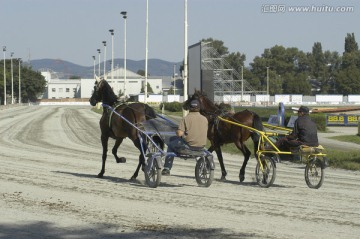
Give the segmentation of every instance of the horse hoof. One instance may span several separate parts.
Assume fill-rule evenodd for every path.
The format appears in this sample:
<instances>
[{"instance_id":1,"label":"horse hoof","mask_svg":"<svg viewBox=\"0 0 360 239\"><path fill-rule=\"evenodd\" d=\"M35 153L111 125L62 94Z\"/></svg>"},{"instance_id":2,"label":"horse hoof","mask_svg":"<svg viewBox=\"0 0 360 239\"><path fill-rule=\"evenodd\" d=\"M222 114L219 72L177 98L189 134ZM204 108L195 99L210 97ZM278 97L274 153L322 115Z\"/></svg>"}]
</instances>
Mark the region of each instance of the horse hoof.
<instances>
[{"instance_id":1,"label":"horse hoof","mask_svg":"<svg viewBox=\"0 0 360 239\"><path fill-rule=\"evenodd\" d=\"M126 163L126 158L124 157L119 157L121 158L117 158L116 161L118 163Z\"/></svg>"},{"instance_id":2,"label":"horse hoof","mask_svg":"<svg viewBox=\"0 0 360 239\"><path fill-rule=\"evenodd\" d=\"M223 175L220 179L220 181L226 181L226 177L224 176Z\"/></svg>"},{"instance_id":3,"label":"horse hoof","mask_svg":"<svg viewBox=\"0 0 360 239\"><path fill-rule=\"evenodd\" d=\"M99 178L103 178L103 174L99 174L95 177Z\"/></svg>"},{"instance_id":4,"label":"horse hoof","mask_svg":"<svg viewBox=\"0 0 360 239\"><path fill-rule=\"evenodd\" d=\"M243 182L245 179L246 178L242 175L238 178L240 178L240 182Z\"/></svg>"},{"instance_id":5,"label":"horse hoof","mask_svg":"<svg viewBox=\"0 0 360 239\"><path fill-rule=\"evenodd\" d=\"M130 181L135 182L136 182L136 177L132 176L130 179Z\"/></svg>"}]
</instances>

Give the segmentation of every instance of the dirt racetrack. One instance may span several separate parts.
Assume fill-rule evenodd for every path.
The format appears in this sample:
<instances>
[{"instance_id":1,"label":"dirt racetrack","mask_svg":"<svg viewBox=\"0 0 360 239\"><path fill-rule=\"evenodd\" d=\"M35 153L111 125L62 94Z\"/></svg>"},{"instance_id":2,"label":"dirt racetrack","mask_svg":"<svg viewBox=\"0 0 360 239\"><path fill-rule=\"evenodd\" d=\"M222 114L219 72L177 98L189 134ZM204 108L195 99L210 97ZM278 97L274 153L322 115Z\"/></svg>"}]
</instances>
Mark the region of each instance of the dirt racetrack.
<instances>
[{"instance_id":1,"label":"dirt racetrack","mask_svg":"<svg viewBox=\"0 0 360 239\"><path fill-rule=\"evenodd\" d=\"M255 160L251 159L247 167L245 183L239 183L238 176L243 155L224 155L228 175L226 183L215 180L209 188L202 188L197 186L194 175L195 161L179 159L175 161L171 176L163 177L159 188L153 189L146 187L143 172L139 175L137 183L129 181L137 165L138 152L129 140L125 140L120 149L120 155L127 157L127 164L116 164L109 149L105 178L101 179L94 177L99 173L101 165L101 156L100 131L98 125L99 115L90 111L90 107L82 106L23 106L0 110L0 238L18 239L23 238L84 238L88 239L103 238L277 238L360 238L360 173L330 168L325 169L325 182L319 190L310 189L305 185L303 165L286 162L277 165L277 175L274 185L267 189L261 188L254 182ZM220 168L216 159L215 179L220 178ZM114 140L108 144L112 147Z\"/></svg>"}]
</instances>

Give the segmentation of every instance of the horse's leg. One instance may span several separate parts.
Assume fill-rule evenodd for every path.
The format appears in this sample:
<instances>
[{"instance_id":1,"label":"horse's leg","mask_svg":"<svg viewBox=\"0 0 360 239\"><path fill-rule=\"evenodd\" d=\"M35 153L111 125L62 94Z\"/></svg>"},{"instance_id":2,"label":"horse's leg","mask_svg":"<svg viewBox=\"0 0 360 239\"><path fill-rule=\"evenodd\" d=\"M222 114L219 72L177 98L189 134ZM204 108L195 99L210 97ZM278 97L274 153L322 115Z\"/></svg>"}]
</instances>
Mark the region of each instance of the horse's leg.
<instances>
[{"instance_id":1,"label":"horse's leg","mask_svg":"<svg viewBox=\"0 0 360 239\"><path fill-rule=\"evenodd\" d=\"M215 150L218 160L220 164L222 175L220 180L226 180L227 173L225 168L223 160L222 153L220 146L214 147L216 146L211 145L209 149L207 150L212 153Z\"/></svg>"},{"instance_id":2,"label":"horse's leg","mask_svg":"<svg viewBox=\"0 0 360 239\"><path fill-rule=\"evenodd\" d=\"M120 159L117 155L117 151L119 147L123 141L123 138L119 138L117 139L116 140L114 146L112 149L112 154L113 154L115 158L117 163L124 163L126 162L126 158L124 157L120 157Z\"/></svg>"},{"instance_id":3,"label":"horse's leg","mask_svg":"<svg viewBox=\"0 0 360 239\"><path fill-rule=\"evenodd\" d=\"M108 145L108 139L109 137L102 134L101 137L101 141L103 149L102 158L102 167L100 172L97 176L98 178L102 178L105 172L105 164L107 155Z\"/></svg>"},{"instance_id":4,"label":"horse's leg","mask_svg":"<svg viewBox=\"0 0 360 239\"><path fill-rule=\"evenodd\" d=\"M141 153L139 157L139 162L137 166L136 170L130 180L132 180L132 181L136 179L138 175L140 168L142 165L143 157Z\"/></svg>"},{"instance_id":5,"label":"horse's leg","mask_svg":"<svg viewBox=\"0 0 360 239\"><path fill-rule=\"evenodd\" d=\"M137 177L141 166L145 167L145 159L142 153L141 148L141 141L138 137L137 139L133 141L135 146L138 148L140 152L138 165L135 172L134 173L130 180L135 180ZM147 149L147 146L145 140L142 140L142 147L144 151L145 153Z\"/></svg>"},{"instance_id":6,"label":"horse's leg","mask_svg":"<svg viewBox=\"0 0 360 239\"><path fill-rule=\"evenodd\" d=\"M245 179L245 169L246 167L251 154L251 152L246 146L244 143L245 142L236 141L235 144L239 150L243 153L244 157L244 161L240 170L239 176L240 182L243 182Z\"/></svg>"}]
</instances>

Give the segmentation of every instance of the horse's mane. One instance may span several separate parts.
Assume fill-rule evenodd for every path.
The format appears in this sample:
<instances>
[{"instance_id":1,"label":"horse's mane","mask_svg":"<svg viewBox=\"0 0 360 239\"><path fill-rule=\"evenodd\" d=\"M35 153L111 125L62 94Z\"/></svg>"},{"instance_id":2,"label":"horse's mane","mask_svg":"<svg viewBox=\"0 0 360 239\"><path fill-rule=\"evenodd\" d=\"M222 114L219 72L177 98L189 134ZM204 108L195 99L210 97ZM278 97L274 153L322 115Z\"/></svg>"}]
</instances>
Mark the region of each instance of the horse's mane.
<instances>
[{"instance_id":1,"label":"horse's mane","mask_svg":"<svg viewBox=\"0 0 360 239\"><path fill-rule=\"evenodd\" d=\"M157 117L155 110L151 107L149 105L145 104L145 112L146 120L152 119Z\"/></svg>"},{"instance_id":2,"label":"horse's mane","mask_svg":"<svg viewBox=\"0 0 360 239\"><path fill-rule=\"evenodd\" d=\"M106 80L102 80L101 84L104 84L100 87L102 87L102 91L103 103L110 105L115 104L113 103L117 102L117 97L113 91L111 87Z\"/></svg>"},{"instance_id":3,"label":"horse's mane","mask_svg":"<svg viewBox=\"0 0 360 239\"><path fill-rule=\"evenodd\" d=\"M210 106L217 110L218 109L219 109L218 105L215 104L208 98L206 93L204 92L198 91L200 90L195 90L195 93L194 91L193 97L198 99L201 98L202 98L207 101L205 102Z\"/></svg>"}]
</instances>

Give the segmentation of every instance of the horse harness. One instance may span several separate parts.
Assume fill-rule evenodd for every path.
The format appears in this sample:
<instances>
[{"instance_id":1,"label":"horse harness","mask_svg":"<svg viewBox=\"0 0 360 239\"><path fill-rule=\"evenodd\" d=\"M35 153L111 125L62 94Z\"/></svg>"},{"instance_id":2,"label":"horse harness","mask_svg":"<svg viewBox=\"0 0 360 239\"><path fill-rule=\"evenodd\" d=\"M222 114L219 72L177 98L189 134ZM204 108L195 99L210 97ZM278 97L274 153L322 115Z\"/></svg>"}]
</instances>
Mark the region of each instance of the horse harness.
<instances>
[{"instance_id":1,"label":"horse harness","mask_svg":"<svg viewBox=\"0 0 360 239\"><path fill-rule=\"evenodd\" d=\"M113 116L113 114L119 107L121 111L127 107L128 107L128 105L123 103L121 104L115 103L113 110L111 110L108 108L106 108L106 113L107 113L109 117L108 124L109 128L111 128L111 120Z\"/></svg>"},{"instance_id":2,"label":"horse harness","mask_svg":"<svg viewBox=\"0 0 360 239\"><path fill-rule=\"evenodd\" d=\"M222 138L223 134L219 129L219 125L221 121L218 116L219 116L222 118L226 118L226 117L231 119L231 120L235 122L240 123L239 121L234 118L232 113L228 111L220 110L220 111L219 115L216 110L214 113L208 113L206 112L210 119L209 124L210 122L210 127L214 127L215 135L216 133L219 138ZM253 113L251 110L250 112L253 114ZM251 129L250 131L252 132Z\"/></svg>"},{"instance_id":3,"label":"horse harness","mask_svg":"<svg viewBox=\"0 0 360 239\"><path fill-rule=\"evenodd\" d=\"M119 102L115 102L112 111L110 108L106 108L106 112L108 115L109 116L108 123L109 128L111 129L111 121L114 113L118 108L121 113L124 109L129 108L131 109L134 114L134 118L136 118L135 115L134 111L139 111L133 108L126 103ZM138 126L138 122L135 122L134 125L137 126Z\"/></svg>"},{"instance_id":4,"label":"horse harness","mask_svg":"<svg viewBox=\"0 0 360 239\"><path fill-rule=\"evenodd\" d=\"M222 134L220 130L219 129L219 125L221 120L220 120L218 116L222 117L226 117L227 116L231 117L232 114L230 112L222 110L221 109L219 113L218 114L216 110L214 113L210 113L206 112L209 117L209 126L214 129L215 135L216 133L219 138L222 138Z\"/></svg>"}]
</instances>

